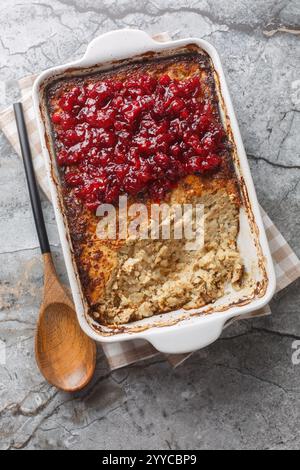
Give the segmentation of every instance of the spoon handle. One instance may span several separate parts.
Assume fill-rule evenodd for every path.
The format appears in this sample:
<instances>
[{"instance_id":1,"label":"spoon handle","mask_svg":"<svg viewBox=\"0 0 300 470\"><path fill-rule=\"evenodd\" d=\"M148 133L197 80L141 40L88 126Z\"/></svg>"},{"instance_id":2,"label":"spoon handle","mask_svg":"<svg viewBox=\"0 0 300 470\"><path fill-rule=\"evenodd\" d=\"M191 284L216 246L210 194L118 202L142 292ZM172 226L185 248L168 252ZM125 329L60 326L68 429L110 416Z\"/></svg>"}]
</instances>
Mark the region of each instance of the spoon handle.
<instances>
[{"instance_id":1,"label":"spoon handle","mask_svg":"<svg viewBox=\"0 0 300 470\"><path fill-rule=\"evenodd\" d=\"M29 192L36 228L42 254L50 253L50 247L48 238L43 214L42 210L40 197L35 176L28 136L24 115L23 108L21 103L16 103L14 106L14 110L20 144L26 176Z\"/></svg>"}]
</instances>

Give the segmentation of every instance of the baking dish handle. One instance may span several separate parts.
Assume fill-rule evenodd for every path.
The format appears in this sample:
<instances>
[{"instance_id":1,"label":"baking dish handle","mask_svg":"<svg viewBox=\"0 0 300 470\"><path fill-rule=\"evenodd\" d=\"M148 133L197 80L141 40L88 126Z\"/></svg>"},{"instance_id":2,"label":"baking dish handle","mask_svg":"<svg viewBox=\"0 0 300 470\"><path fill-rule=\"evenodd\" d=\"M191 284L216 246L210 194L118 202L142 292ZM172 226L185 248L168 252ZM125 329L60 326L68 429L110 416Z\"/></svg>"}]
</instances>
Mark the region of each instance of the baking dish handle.
<instances>
[{"instance_id":1,"label":"baking dish handle","mask_svg":"<svg viewBox=\"0 0 300 470\"><path fill-rule=\"evenodd\" d=\"M115 60L117 56L118 59L127 58L138 53L149 52L157 43L151 37L151 36L144 32L139 30L129 29L123 29L121 30L113 31L102 35L96 38L89 44L85 54L83 60L85 66L94 65L98 60L101 55L101 63L108 61Z\"/></svg>"},{"instance_id":2,"label":"baking dish handle","mask_svg":"<svg viewBox=\"0 0 300 470\"><path fill-rule=\"evenodd\" d=\"M228 319L227 317L222 316L222 318L204 318L199 324L189 324L189 322L170 328L166 327L159 330L151 330L144 337L148 341L160 352L167 354L180 354L189 353L204 348L217 340L221 335L225 324Z\"/></svg>"}]
</instances>

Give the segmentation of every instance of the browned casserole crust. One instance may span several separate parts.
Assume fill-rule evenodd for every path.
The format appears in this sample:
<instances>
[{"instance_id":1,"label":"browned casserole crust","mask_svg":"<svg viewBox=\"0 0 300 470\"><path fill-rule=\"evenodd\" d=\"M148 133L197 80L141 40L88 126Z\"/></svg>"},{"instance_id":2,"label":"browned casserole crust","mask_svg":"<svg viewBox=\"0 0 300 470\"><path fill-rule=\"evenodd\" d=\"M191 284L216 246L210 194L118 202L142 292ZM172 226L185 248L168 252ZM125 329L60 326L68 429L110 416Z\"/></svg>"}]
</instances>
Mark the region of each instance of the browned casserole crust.
<instances>
[{"instance_id":1,"label":"browned casserole crust","mask_svg":"<svg viewBox=\"0 0 300 470\"><path fill-rule=\"evenodd\" d=\"M201 250L188 252L184 249L186 240L125 240L119 241L99 240L96 235L96 229L99 219L82 204L76 197L73 190L62 182L62 192L74 253L83 290L90 308L90 314L102 324L119 324L182 308L187 309L198 308L215 301L223 296L229 283L238 289L243 281L244 269L237 246L237 239L239 231L239 212L241 203L239 189L233 165L231 145L229 139L223 154L222 166L218 172L206 176L192 175L181 180L176 188L169 192L166 201L170 203L202 203L205 207L205 245ZM213 66L209 57L205 52L199 51L173 57L159 59L148 58L140 63L122 66L111 71L78 78L62 79L51 85L47 90L47 96L49 112L57 111L59 98L76 83L93 83L107 77L123 81L132 74L147 73L157 77L166 74L180 80L199 74L205 95L210 101L215 110L219 110ZM55 124L53 130L54 147L56 147Z\"/></svg>"}]
</instances>

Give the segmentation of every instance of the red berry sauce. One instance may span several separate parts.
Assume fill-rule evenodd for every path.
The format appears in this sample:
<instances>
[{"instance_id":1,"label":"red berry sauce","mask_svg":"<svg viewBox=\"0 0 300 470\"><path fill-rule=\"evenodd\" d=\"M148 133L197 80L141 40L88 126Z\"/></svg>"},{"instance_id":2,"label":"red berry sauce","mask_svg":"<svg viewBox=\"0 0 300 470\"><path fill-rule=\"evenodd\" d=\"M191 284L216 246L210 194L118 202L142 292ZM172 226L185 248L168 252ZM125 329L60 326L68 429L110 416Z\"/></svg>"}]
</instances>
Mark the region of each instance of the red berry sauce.
<instances>
[{"instance_id":1,"label":"red berry sauce","mask_svg":"<svg viewBox=\"0 0 300 470\"><path fill-rule=\"evenodd\" d=\"M52 121L56 132L57 144L57 157L59 165L64 168L65 183L75 190L75 194L93 212L101 202L113 203L118 200L119 195L126 194L134 196L144 194L157 201L163 199L166 194L182 178L191 174L204 174L215 170L220 166L226 138L218 113L204 97L201 91L201 82L197 76L184 80L171 79L167 74L157 79L148 74L134 76L123 82L108 79L94 83L75 86L60 97L57 110L52 115Z\"/></svg>"}]
</instances>

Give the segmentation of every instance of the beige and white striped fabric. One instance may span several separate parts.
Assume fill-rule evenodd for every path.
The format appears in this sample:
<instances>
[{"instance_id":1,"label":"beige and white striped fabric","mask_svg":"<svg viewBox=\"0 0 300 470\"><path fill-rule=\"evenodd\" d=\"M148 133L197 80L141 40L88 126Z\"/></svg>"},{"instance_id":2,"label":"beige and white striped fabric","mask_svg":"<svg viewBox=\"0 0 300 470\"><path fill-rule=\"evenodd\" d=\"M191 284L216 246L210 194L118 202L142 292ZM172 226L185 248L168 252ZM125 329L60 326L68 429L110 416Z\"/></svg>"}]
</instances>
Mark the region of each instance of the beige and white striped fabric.
<instances>
[{"instance_id":1,"label":"beige and white striped fabric","mask_svg":"<svg viewBox=\"0 0 300 470\"><path fill-rule=\"evenodd\" d=\"M300 277L300 262L296 255L266 213L262 210L262 215L274 262L277 280L277 291L282 290ZM25 117L28 128L33 158L34 166L39 184L46 196L50 199L50 195L47 176L43 158L33 109L31 93L35 76L29 76L20 80L19 83L25 113ZM142 340L135 340L128 342L103 345L103 349L111 369L114 370L157 355L158 353L150 344ZM20 155L20 150L12 106L0 113L0 127L3 132L17 153ZM165 357L174 368L183 363L191 354L185 355L169 355ZM271 311L269 305L267 307L259 311L251 313L247 317L243 316L243 319L270 315ZM155 37L161 41L166 40L170 37L165 33Z\"/></svg>"}]
</instances>

